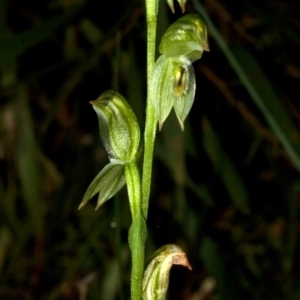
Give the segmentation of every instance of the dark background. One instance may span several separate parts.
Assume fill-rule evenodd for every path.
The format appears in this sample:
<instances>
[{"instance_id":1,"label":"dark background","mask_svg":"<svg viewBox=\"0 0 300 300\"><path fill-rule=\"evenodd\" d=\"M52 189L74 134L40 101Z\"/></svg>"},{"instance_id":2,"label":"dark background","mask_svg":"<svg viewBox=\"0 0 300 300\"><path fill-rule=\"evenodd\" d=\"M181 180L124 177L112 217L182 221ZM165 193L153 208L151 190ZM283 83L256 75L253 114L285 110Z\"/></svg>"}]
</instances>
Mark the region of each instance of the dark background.
<instances>
[{"instance_id":1,"label":"dark background","mask_svg":"<svg viewBox=\"0 0 300 300\"><path fill-rule=\"evenodd\" d=\"M197 83L195 101L182 133L173 112L157 136L148 222L147 261L159 246L169 243L177 243L188 255L193 271L177 266L172 268L168 299L200 300L271 299L300 300L299 221L300 183L300 92L300 28L299 1L271 1L203 0L204 12L208 14L210 52L204 53L202 59L194 63ZM0 299L129 299L130 257L127 242L127 235L131 220L125 188L95 213L96 198L81 210L77 210L87 186L109 159L100 141L97 117L89 103L107 89L116 89L129 100L142 125L144 121L146 86L146 31L144 2L140 0L125 1L75 0L31 1L0 0ZM175 3L176 15L171 13L165 2L160 3L158 36L181 15L179 5ZM198 0L186 3L186 12L202 12Z\"/></svg>"}]
</instances>

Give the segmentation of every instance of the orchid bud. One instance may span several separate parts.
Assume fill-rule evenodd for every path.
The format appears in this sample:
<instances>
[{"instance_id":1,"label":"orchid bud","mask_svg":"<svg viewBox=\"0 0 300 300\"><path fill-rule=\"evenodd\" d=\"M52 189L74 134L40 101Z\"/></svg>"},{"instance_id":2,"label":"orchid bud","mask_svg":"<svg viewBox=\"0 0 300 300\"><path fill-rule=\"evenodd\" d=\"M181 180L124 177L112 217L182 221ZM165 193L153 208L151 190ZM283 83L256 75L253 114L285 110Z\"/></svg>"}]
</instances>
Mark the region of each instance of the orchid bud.
<instances>
[{"instance_id":1,"label":"orchid bud","mask_svg":"<svg viewBox=\"0 0 300 300\"><path fill-rule=\"evenodd\" d=\"M130 106L124 98L119 93L112 91L106 91L95 100L90 102L93 106L94 109L97 114L100 128L100 136L107 151L110 159L114 159L126 162L136 161L139 148L140 138L140 131L138 122L136 117Z\"/></svg>"},{"instance_id":2,"label":"orchid bud","mask_svg":"<svg viewBox=\"0 0 300 300\"><path fill-rule=\"evenodd\" d=\"M182 249L176 245L172 244L168 244L158 249L154 254L151 261L147 267L144 273L143 281L142 286L142 300L165 300L168 287L169 283L169 276L170 270L173 264L177 265L181 265L186 267L191 270L192 269L186 256Z\"/></svg>"}]
</instances>

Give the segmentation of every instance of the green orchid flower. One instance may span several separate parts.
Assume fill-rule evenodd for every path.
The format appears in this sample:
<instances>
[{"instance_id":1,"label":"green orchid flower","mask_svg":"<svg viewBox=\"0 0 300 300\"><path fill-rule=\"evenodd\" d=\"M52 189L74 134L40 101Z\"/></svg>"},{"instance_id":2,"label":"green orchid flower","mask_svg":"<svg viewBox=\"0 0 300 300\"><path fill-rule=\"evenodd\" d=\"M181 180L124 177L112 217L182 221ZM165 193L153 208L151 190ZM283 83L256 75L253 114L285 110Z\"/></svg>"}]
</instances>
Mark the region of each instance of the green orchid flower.
<instances>
[{"instance_id":1,"label":"green orchid flower","mask_svg":"<svg viewBox=\"0 0 300 300\"><path fill-rule=\"evenodd\" d=\"M162 37L159 50L162 55L157 60L150 80L151 94L150 99L158 119L159 129L160 131L173 106L182 130L184 130L184 122L193 104L195 93L195 76L192 64L195 60L200 59L204 51L209 51L207 39L207 29L204 21L198 14L190 14L181 18L172 24Z\"/></svg>"},{"instance_id":2,"label":"green orchid flower","mask_svg":"<svg viewBox=\"0 0 300 300\"><path fill-rule=\"evenodd\" d=\"M84 194L83 199L78 209L80 209L95 195L99 193L96 210L105 202L115 195L126 183L125 176L125 165L131 163L135 163L138 157L140 142L140 128L136 117L130 106L122 95L113 91L106 91L95 100L90 102L97 114L100 130L100 137L109 157L110 161L98 174L89 186Z\"/></svg>"}]
</instances>

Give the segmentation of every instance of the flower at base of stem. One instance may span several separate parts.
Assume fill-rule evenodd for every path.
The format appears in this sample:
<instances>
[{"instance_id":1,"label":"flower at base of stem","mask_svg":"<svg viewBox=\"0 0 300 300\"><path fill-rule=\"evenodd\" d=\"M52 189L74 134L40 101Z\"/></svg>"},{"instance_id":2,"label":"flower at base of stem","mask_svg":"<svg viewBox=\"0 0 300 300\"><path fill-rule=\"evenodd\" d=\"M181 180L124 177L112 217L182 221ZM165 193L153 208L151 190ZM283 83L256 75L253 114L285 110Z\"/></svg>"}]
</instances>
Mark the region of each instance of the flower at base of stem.
<instances>
[{"instance_id":1,"label":"flower at base of stem","mask_svg":"<svg viewBox=\"0 0 300 300\"><path fill-rule=\"evenodd\" d=\"M186 255L181 248L176 245L172 244L168 244L163 246L156 251L153 256L144 273L142 291L142 300L165 300L168 287L169 283L169 276L170 270L173 264L177 265L181 265L186 267L191 270L192 268L190 265Z\"/></svg>"}]
</instances>

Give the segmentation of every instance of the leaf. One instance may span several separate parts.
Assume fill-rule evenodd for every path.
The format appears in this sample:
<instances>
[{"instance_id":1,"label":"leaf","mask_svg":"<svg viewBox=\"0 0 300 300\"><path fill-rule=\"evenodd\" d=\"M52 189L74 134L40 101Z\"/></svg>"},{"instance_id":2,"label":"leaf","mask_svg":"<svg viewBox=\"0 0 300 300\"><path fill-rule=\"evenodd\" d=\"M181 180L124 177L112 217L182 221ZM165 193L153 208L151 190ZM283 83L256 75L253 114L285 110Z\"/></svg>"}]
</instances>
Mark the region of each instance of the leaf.
<instances>
[{"instance_id":1,"label":"leaf","mask_svg":"<svg viewBox=\"0 0 300 300\"><path fill-rule=\"evenodd\" d=\"M44 224L44 215L42 191L41 189L43 176L42 175L40 162L38 158L39 156L39 150L36 137L34 131L34 125L28 103L26 88L20 88L18 92L18 113L19 123L17 143L15 150L18 171L20 179L22 193L30 218L32 229L36 236L41 236L43 231Z\"/></svg>"}]
</instances>

